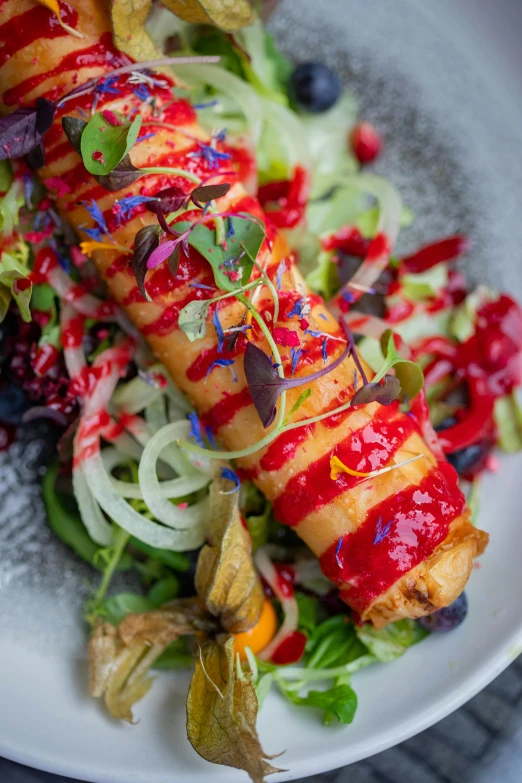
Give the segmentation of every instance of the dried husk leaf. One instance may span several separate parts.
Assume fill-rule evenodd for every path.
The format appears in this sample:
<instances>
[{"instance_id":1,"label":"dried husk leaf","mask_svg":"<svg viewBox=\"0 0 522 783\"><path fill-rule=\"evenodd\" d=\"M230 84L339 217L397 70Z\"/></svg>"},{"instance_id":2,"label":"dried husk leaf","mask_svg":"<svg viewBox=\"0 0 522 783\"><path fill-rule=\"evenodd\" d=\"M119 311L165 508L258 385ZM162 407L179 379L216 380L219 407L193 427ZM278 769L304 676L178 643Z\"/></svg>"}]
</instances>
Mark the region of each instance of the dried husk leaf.
<instances>
[{"instance_id":1,"label":"dried husk leaf","mask_svg":"<svg viewBox=\"0 0 522 783\"><path fill-rule=\"evenodd\" d=\"M163 0L163 5L183 20L190 23L209 24L226 31L232 31L253 23L254 17L252 9L247 0L209 0Z\"/></svg>"},{"instance_id":2,"label":"dried husk leaf","mask_svg":"<svg viewBox=\"0 0 522 783\"><path fill-rule=\"evenodd\" d=\"M153 60L163 57L162 53L156 46L144 27L152 5L152 0L111 0L111 18L115 45L121 51L127 54L137 61L146 61Z\"/></svg>"},{"instance_id":3,"label":"dried husk leaf","mask_svg":"<svg viewBox=\"0 0 522 783\"><path fill-rule=\"evenodd\" d=\"M203 547L199 555L195 581L198 594L211 614L219 618L222 627L230 633L239 633L250 629L258 622L261 613L263 602L263 590L252 560L250 539L241 522L237 494L225 494L229 487L229 482L219 476L221 466L219 464L210 491L210 517L209 544Z\"/></svg>"},{"instance_id":4,"label":"dried husk leaf","mask_svg":"<svg viewBox=\"0 0 522 783\"><path fill-rule=\"evenodd\" d=\"M199 602L190 599L174 602L158 610L127 616L117 628L107 623L100 623L95 626L89 644L90 694L98 699L104 697L107 708L113 717L132 723L132 706L146 694L152 683L152 678L147 676L149 670L167 646L182 635L193 634L201 630L215 630L215 625L211 622Z\"/></svg>"},{"instance_id":5,"label":"dried husk leaf","mask_svg":"<svg viewBox=\"0 0 522 783\"><path fill-rule=\"evenodd\" d=\"M198 754L210 762L245 770L254 783L262 783L266 775L282 771L267 763L271 757L266 755L261 746L256 729L258 706L255 690L250 681L237 679L235 671L233 639L204 641L195 660L195 667L187 699L187 732L189 740Z\"/></svg>"}]
</instances>

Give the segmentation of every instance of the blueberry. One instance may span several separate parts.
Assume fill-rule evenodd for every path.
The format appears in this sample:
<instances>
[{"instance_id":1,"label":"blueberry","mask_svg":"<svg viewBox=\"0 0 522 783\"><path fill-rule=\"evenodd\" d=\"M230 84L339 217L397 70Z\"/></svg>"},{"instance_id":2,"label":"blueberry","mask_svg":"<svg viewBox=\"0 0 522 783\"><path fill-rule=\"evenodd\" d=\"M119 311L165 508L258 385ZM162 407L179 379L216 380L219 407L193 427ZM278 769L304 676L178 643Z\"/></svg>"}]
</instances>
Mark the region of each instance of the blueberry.
<instances>
[{"instance_id":1,"label":"blueberry","mask_svg":"<svg viewBox=\"0 0 522 783\"><path fill-rule=\"evenodd\" d=\"M445 418L441 423L434 428L436 432L440 432L455 426L458 422L456 418L452 416L448 416L450 417Z\"/></svg>"},{"instance_id":2,"label":"blueberry","mask_svg":"<svg viewBox=\"0 0 522 783\"><path fill-rule=\"evenodd\" d=\"M289 89L291 96L300 107L310 112L317 113L323 112L332 107L339 97L341 89L341 84L338 75L321 63L308 62L297 66L290 79Z\"/></svg>"},{"instance_id":3,"label":"blueberry","mask_svg":"<svg viewBox=\"0 0 522 783\"><path fill-rule=\"evenodd\" d=\"M22 415L26 407L26 401L24 392L19 386L10 383L0 389L0 419L11 424L19 424L22 419Z\"/></svg>"},{"instance_id":4,"label":"blueberry","mask_svg":"<svg viewBox=\"0 0 522 783\"><path fill-rule=\"evenodd\" d=\"M479 470L489 450L488 446L482 443L476 443L454 452L446 455L449 462L459 474L469 474Z\"/></svg>"},{"instance_id":5,"label":"blueberry","mask_svg":"<svg viewBox=\"0 0 522 783\"><path fill-rule=\"evenodd\" d=\"M454 629L462 623L467 615L468 605L466 595L464 592L449 606L441 609L425 617L420 618L418 622L427 630L435 632L446 632Z\"/></svg>"}]
</instances>

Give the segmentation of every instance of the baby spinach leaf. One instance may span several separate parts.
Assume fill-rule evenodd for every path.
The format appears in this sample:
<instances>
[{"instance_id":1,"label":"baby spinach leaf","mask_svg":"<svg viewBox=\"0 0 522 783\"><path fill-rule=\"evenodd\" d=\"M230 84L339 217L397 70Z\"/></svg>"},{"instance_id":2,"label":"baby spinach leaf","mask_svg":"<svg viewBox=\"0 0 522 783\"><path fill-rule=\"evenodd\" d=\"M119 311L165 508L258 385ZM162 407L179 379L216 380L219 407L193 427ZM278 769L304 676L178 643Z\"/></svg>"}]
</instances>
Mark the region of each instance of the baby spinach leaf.
<instances>
[{"instance_id":1,"label":"baby spinach leaf","mask_svg":"<svg viewBox=\"0 0 522 783\"><path fill-rule=\"evenodd\" d=\"M324 710L326 715L331 714L335 715L339 722L343 724L350 724L353 720L357 707L357 698L356 694L349 684L338 684L325 691L317 691L311 690L304 696L299 696L294 693L285 691L285 695L296 705L316 708Z\"/></svg>"}]
</instances>

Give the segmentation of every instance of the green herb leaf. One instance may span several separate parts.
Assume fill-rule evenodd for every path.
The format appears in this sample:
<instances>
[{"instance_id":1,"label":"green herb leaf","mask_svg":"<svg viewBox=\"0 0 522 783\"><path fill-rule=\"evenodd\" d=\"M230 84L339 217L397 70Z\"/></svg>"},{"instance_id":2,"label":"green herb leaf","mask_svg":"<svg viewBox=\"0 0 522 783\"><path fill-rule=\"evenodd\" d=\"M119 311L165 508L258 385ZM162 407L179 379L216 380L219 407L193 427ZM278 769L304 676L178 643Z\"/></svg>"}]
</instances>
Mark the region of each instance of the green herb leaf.
<instances>
[{"instance_id":1,"label":"green herb leaf","mask_svg":"<svg viewBox=\"0 0 522 783\"><path fill-rule=\"evenodd\" d=\"M343 724L350 724L353 720L357 707L357 698L356 694L349 684L338 684L325 691L317 691L311 690L304 696L300 696L290 691L285 691L285 695L296 705L316 708L324 710L326 715L331 714L335 715L339 722Z\"/></svg>"},{"instance_id":2,"label":"green herb leaf","mask_svg":"<svg viewBox=\"0 0 522 783\"><path fill-rule=\"evenodd\" d=\"M233 291L247 284L250 278L253 266L253 261L257 256L265 237L264 229L258 222L251 219L238 216L230 219L231 226L234 233L227 239L227 251L217 244L215 231L203 224L196 226L190 233L188 237L188 243L202 254L212 267L216 286L225 291ZM182 221L175 224L172 228L181 233L186 231L193 225L187 221ZM248 252L229 270L225 265L226 261L239 258L242 252L242 247ZM240 276L238 280L231 280L231 271L240 271Z\"/></svg>"},{"instance_id":3,"label":"green herb leaf","mask_svg":"<svg viewBox=\"0 0 522 783\"><path fill-rule=\"evenodd\" d=\"M309 633L313 633L317 626L318 603L316 599L303 593L296 591L295 596L298 605L299 613L298 625L300 629Z\"/></svg>"},{"instance_id":4,"label":"green herb leaf","mask_svg":"<svg viewBox=\"0 0 522 783\"><path fill-rule=\"evenodd\" d=\"M389 329L384 332L381 338L381 349L385 357L385 362L373 380L374 383L380 381L389 371L393 367L395 367L395 373L401 385L402 391L410 401L419 393L423 386L424 382L424 376L420 367L414 362L405 359L399 355L395 347L393 331Z\"/></svg>"},{"instance_id":5,"label":"green herb leaf","mask_svg":"<svg viewBox=\"0 0 522 783\"><path fill-rule=\"evenodd\" d=\"M180 312L178 322L178 326L186 335L191 342L193 342L205 336L206 332L206 321L211 300L204 300L202 301L196 300L187 304Z\"/></svg>"},{"instance_id":6,"label":"green herb leaf","mask_svg":"<svg viewBox=\"0 0 522 783\"><path fill-rule=\"evenodd\" d=\"M42 494L49 524L55 535L81 558L96 568L103 570L97 563L96 554L99 550L99 546L90 538L82 522L76 509L70 509L66 507L67 497L58 495L55 486L58 468L57 463L47 469L42 482ZM117 570L128 570L132 567L133 559L128 553L124 553L117 566Z\"/></svg>"},{"instance_id":7,"label":"green herb leaf","mask_svg":"<svg viewBox=\"0 0 522 783\"><path fill-rule=\"evenodd\" d=\"M12 182L4 196L0 198L0 228L5 237L10 237L15 228L19 223L19 214L21 209L25 203L23 181L19 179Z\"/></svg>"},{"instance_id":8,"label":"green herb leaf","mask_svg":"<svg viewBox=\"0 0 522 783\"><path fill-rule=\"evenodd\" d=\"M499 445L505 451L511 453L517 452L522 450L522 408L514 390L511 394L496 399L494 407L494 419L499 431Z\"/></svg>"},{"instance_id":9,"label":"green herb leaf","mask_svg":"<svg viewBox=\"0 0 522 783\"><path fill-rule=\"evenodd\" d=\"M172 574L170 574L157 581L149 590L147 594L147 599L154 607L159 608L160 606L176 597L179 591L179 580Z\"/></svg>"},{"instance_id":10,"label":"green herb leaf","mask_svg":"<svg viewBox=\"0 0 522 783\"><path fill-rule=\"evenodd\" d=\"M8 191L12 183L13 177L11 166L9 160L0 160L0 193L4 193Z\"/></svg>"},{"instance_id":11,"label":"green herb leaf","mask_svg":"<svg viewBox=\"0 0 522 783\"><path fill-rule=\"evenodd\" d=\"M135 143L141 127L142 117L138 113L130 124L114 126L105 119L104 114L100 112L93 115L81 135L81 154L86 169L93 175L101 176L110 174L127 155Z\"/></svg>"},{"instance_id":12,"label":"green herb leaf","mask_svg":"<svg viewBox=\"0 0 522 783\"><path fill-rule=\"evenodd\" d=\"M313 389L309 388L302 392L290 410L283 424L284 427L290 420L292 416L311 395Z\"/></svg>"},{"instance_id":13,"label":"green herb leaf","mask_svg":"<svg viewBox=\"0 0 522 783\"><path fill-rule=\"evenodd\" d=\"M115 192L125 187L127 187L142 176L143 172L132 164L130 158L127 154L114 169L109 174L95 177L99 184L107 190L111 192ZM71 144L77 153L82 155L81 142L83 132L87 126L87 122L78 118L70 117L64 117L62 121L63 128Z\"/></svg>"},{"instance_id":14,"label":"green herb leaf","mask_svg":"<svg viewBox=\"0 0 522 783\"><path fill-rule=\"evenodd\" d=\"M429 633L413 620L404 619L377 630L369 625L364 625L356 629L357 637L365 646L379 661L384 663L392 661L399 657L410 647L425 638Z\"/></svg>"},{"instance_id":15,"label":"green herb leaf","mask_svg":"<svg viewBox=\"0 0 522 783\"><path fill-rule=\"evenodd\" d=\"M154 603L148 598L140 594L129 592L124 592L112 596L102 601L97 610L96 614L102 617L113 625L117 626L129 615L148 611L156 608Z\"/></svg>"},{"instance_id":16,"label":"green herb leaf","mask_svg":"<svg viewBox=\"0 0 522 783\"><path fill-rule=\"evenodd\" d=\"M323 622L312 632L307 649L307 667L314 669L326 669L344 665L365 654L366 650L358 645L354 625L346 615L336 615Z\"/></svg>"},{"instance_id":17,"label":"green herb leaf","mask_svg":"<svg viewBox=\"0 0 522 783\"><path fill-rule=\"evenodd\" d=\"M32 284L29 277L29 270L27 266L29 251L28 245L22 242L19 246L11 251L3 251L0 257L0 284L4 289L6 302L8 293L15 299L22 318L25 322L29 323L32 319L29 307L32 291ZM19 285L22 280L24 281L23 287Z\"/></svg>"}]
</instances>

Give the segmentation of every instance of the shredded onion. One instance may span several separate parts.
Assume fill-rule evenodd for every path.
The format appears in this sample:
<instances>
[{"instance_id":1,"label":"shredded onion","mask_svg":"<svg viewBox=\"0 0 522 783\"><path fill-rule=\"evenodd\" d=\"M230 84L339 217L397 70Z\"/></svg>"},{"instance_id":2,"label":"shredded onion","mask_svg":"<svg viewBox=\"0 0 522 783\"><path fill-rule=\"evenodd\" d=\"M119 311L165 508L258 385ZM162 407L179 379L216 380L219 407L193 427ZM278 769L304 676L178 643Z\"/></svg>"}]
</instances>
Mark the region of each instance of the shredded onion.
<instances>
[{"instance_id":1,"label":"shredded onion","mask_svg":"<svg viewBox=\"0 0 522 783\"><path fill-rule=\"evenodd\" d=\"M188 529L174 530L147 519L136 511L121 497L114 492L111 482L111 478L106 471L100 454L96 453L84 460L82 464L83 472L87 482L94 496L102 508L119 526L138 539L154 547L176 551L184 551L199 548L205 540L203 521Z\"/></svg>"},{"instance_id":2,"label":"shredded onion","mask_svg":"<svg viewBox=\"0 0 522 783\"><path fill-rule=\"evenodd\" d=\"M163 390L158 386L154 386L148 383L139 376L136 376L130 381L120 386L114 393L112 397L112 401L116 408L128 414L135 414L146 408L158 398L163 396Z\"/></svg>"},{"instance_id":3,"label":"shredded onion","mask_svg":"<svg viewBox=\"0 0 522 783\"><path fill-rule=\"evenodd\" d=\"M139 481L145 502L155 517L165 524L178 529L186 529L198 524L202 524L208 509L208 499L182 510L173 505L167 498L160 493L161 486L156 474L156 464L164 448L171 446L171 453L178 449L170 445L180 438L187 435L188 423L184 420L166 426L152 437L145 448L139 464ZM195 472L192 468L192 475L184 476L174 480L171 485L175 487L176 496L180 497L202 488L208 484L210 476L202 472ZM177 472L182 473L183 468Z\"/></svg>"},{"instance_id":4,"label":"shredded onion","mask_svg":"<svg viewBox=\"0 0 522 783\"><path fill-rule=\"evenodd\" d=\"M82 463L74 468L72 476L73 489L78 505L82 520L90 536L94 541L102 546L108 546L112 544L113 540L112 526L105 518L89 487L83 472Z\"/></svg>"},{"instance_id":5,"label":"shredded onion","mask_svg":"<svg viewBox=\"0 0 522 783\"><path fill-rule=\"evenodd\" d=\"M125 464L126 458L115 448L109 447L102 450L101 455L104 466L111 479L111 484L115 492L124 498L143 499L143 493L139 483L129 482L124 481L114 478L111 474L115 467ZM191 493L200 489L208 483L209 479L205 478L203 482L201 477L195 475L192 477L184 477L158 482L158 493L165 498L178 498Z\"/></svg>"},{"instance_id":6,"label":"shredded onion","mask_svg":"<svg viewBox=\"0 0 522 783\"><path fill-rule=\"evenodd\" d=\"M195 66L191 65L176 66L176 74L184 81L200 84L206 84L219 90L234 101L245 116L249 130L256 146L260 139L263 123L263 114L260 96L254 89L240 78L221 67L216 65L204 65L200 64ZM270 103L271 107L276 104Z\"/></svg>"}]
</instances>

